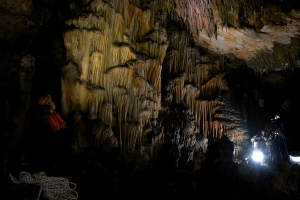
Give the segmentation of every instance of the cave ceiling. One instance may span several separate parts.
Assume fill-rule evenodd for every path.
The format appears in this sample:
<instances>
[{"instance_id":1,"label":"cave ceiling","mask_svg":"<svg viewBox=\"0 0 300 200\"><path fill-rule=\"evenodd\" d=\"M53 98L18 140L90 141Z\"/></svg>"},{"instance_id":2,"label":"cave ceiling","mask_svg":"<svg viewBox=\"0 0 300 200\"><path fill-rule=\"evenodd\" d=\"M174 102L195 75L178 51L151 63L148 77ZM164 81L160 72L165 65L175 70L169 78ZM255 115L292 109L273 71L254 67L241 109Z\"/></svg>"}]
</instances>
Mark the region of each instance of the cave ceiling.
<instances>
[{"instance_id":1,"label":"cave ceiling","mask_svg":"<svg viewBox=\"0 0 300 200\"><path fill-rule=\"evenodd\" d=\"M287 49L294 49L298 47L298 42L293 43L293 39L298 41L300 34L300 17L299 4L296 0L270 1L237 1L233 0L227 1L206 0L200 1L195 0L183 1L178 1L174 0L166 2L166 8L171 18L178 18L186 27L197 44L219 54L227 54L232 53L237 57L246 61L249 67L254 68L257 72L262 74L271 70L281 70L299 68L299 61L291 58L280 58L270 52L276 50L273 43L278 43L280 48L285 44ZM44 1L20 0L1 0L0 5L1 11L0 28L0 39L2 43L18 43L18 45L28 45L33 36L44 26L51 26L51 23L61 23L55 26L62 28L62 21L68 14L66 10L68 2L64 1ZM259 70L257 65L264 59L258 52L265 52L269 55L275 56L280 63L271 63L272 66L266 66L262 63ZM144 1L130 0L129 2L144 9L148 8L150 1ZM79 5L85 5L91 1L79 1ZM289 50L292 55L296 50Z\"/></svg>"}]
</instances>

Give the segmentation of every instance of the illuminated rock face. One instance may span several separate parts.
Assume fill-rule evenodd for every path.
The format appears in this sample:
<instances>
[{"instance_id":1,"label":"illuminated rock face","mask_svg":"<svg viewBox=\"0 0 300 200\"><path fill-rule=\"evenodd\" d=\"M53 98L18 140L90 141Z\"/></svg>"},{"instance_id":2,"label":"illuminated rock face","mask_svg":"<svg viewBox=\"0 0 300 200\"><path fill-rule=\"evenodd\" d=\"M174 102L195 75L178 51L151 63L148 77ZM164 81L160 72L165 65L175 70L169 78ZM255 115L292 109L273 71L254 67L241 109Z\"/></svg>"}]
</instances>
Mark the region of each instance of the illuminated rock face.
<instances>
[{"instance_id":1,"label":"illuminated rock face","mask_svg":"<svg viewBox=\"0 0 300 200\"><path fill-rule=\"evenodd\" d=\"M196 43L220 54L225 54L232 53L241 59L245 60L249 68L253 68L257 73L262 74L274 70L284 70L288 69L292 70L300 67L297 61L299 58L297 54L299 37L300 23L299 3L297 3L293 0L288 0L277 2L273 2L261 0L230 0L226 1L212 0L194 0L184 1L172 0L167 2L167 10L174 19L178 15L184 22ZM266 57L262 56L262 50Z\"/></svg>"},{"instance_id":2,"label":"illuminated rock face","mask_svg":"<svg viewBox=\"0 0 300 200\"><path fill-rule=\"evenodd\" d=\"M109 129L99 129L96 138L100 138L113 130L119 146L124 155L143 154L142 144L147 138L148 132L143 129L151 119L157 119L161 106L161 70L167 47L167 36L165 28L160 24L159 19L155 19L155 14L149 10L143 10L126 1L122 1L109 4L103 1L93 1L85 9L92 14L82 15L75 19L71 19L66 22L68 30L64 32L64 40L67 51L67 59L70 63L63 68L62 89L63 93L62 102L63 114L75 109L87 111L90 120L101 120ZM150 152L148 157L153 157L155 153ZM162 143L161 139L156 141L152 143ZM101 139L96 139L100 145L102 143Z\"/></svg>"},{"instance_id":3,"label":"illuminated rock face","mask_svg":"<svg viewBox=\"0 0 300 200\"><path fill-rule=\"evenodd\" d=\"M111 148L118 146L125 157L137 156L137 161L155 161L158 152L164 144L176 142L179 149L188 149L188 157L192 158L194 149L202 147L205 151L207 147L207 138L219 138L226 133L236 145L235 155L238 155L242 148L240 145L246 138L241 112L238 108L230 104L230 95L226 80L224 78L224 67L221 59L206 51L200 52L198 48L190 38L188 32L174 26L166 30L167 22L166 18L167 12L163 4L150 3L147 9L141 9L139 3L124 0L107 2L99 0L94 0L82 9L87 13L66 21L67 28L64 34L64 43L67 50L66 54L68 63L63 69L62 84L62 110L64 115L73 110L81 110L86 112L91 120L101 121L101 125L97 130L96 139L100 149L103 142L110 137ZM201 136L202 140L197 140L197 136ZM184 105L184 109L179 107Z\"/></svg>"}]
</instances>

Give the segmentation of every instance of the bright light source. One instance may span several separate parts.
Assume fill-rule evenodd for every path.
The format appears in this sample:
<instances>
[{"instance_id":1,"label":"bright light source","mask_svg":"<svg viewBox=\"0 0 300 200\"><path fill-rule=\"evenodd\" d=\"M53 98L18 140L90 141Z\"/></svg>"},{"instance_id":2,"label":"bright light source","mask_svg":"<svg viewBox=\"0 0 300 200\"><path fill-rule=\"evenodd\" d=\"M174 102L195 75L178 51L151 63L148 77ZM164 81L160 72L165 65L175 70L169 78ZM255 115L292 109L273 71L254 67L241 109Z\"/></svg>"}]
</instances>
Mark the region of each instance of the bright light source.
<instances>
[{"instance_id":1,"label":"bright light source","mask_svg":"<svg viewBox=\"0 0 300 200\"><path fill-rule=\"evenodd\" d=\"M258 150L254 151L253 150L252 159L257 162L262 162L264 157L263 153L260 151L256 151Z\"/></svg>"},{"instance_id":2,"label":"bright light source","mask_svg":"<svg viewBox=\"0 0 300 200\"><path fill-rule=\"evenodd\" d=\"M300 165L300 152L298 151L292 151L292 153L291 151L289 156L290 158L290 162L297 163L299 163Z\"/></svg>"},{"instance_id":3,"label":"bright light source","mask_svg":"<svg viewBox=\"0 0 300 200\"><path fill-rule=\"evenodd\" d=\"M300 156L294 156L290 155L290 160L291 162L300 163Z\"/></svg>"}]
</instances>

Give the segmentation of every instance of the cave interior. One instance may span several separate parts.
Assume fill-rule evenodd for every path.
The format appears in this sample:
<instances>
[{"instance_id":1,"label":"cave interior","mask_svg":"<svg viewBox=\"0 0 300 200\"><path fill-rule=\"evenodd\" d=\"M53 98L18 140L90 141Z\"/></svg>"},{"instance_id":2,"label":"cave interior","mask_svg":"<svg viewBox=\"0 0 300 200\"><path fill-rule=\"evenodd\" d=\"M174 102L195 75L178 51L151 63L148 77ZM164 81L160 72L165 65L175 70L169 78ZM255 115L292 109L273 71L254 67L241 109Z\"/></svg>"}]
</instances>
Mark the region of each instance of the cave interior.
<instances>
[{"instance_id":1,"label":"cave interior","mask_svg":"<svg viewBox=\"0 0 300 200\"><path fill-rule=\"evenodd\" d=\"M297 0L192 0L183 1L173 0L163 1L157 0L0 0L0 107L0 200L25 199L117 199L121 198L140 199L166 198L171 199L288 199L300 199L300 163L292 163L289 155L300 155L300 136L298 128L300 108L299 86L300 80L300 5ZM55 133L50 132L47 115L49 108L38 104L39 98L49 94L56 105L55 109L67 123L68 128ZM253 142L254 137L263 138L267 157L264 164L252 162L251 153L256 147ZM275 123L280 133L275 139L271 137ZM274 150L270 141L277 142ZM60 181L61 186L55 189L56 183ZM276 114L281 117L274 122ZM75 185L73 189L69 187L71 183ZM66 180L69 185L62 185Z\"/></svg>"}]
</instances>

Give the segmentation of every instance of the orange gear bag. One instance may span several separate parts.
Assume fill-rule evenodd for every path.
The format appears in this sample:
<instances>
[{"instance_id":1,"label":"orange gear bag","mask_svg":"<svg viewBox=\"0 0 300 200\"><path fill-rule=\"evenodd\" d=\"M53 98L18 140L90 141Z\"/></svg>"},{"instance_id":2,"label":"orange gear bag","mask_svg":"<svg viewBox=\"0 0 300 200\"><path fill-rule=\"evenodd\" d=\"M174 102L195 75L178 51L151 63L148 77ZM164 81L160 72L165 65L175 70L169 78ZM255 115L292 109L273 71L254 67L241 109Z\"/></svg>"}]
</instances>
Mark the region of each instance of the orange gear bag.
<instances>
[{"instance_id":1,"label":"orange gear bag","mask_svg":"<svg viewBox=\"0 0 300 200\"><path fill-rule=\"evenodd\" d=\"M52 132L58 132L59 130L67 128L67 127L66 123L56 111L53 111L49 116L48 120L50 125L50 128Z\"/></svg>"}]
</instances>

